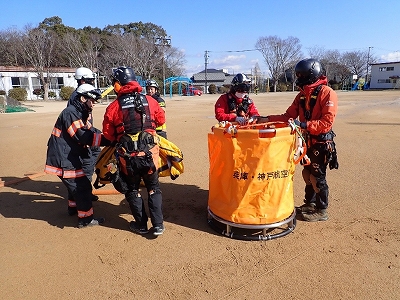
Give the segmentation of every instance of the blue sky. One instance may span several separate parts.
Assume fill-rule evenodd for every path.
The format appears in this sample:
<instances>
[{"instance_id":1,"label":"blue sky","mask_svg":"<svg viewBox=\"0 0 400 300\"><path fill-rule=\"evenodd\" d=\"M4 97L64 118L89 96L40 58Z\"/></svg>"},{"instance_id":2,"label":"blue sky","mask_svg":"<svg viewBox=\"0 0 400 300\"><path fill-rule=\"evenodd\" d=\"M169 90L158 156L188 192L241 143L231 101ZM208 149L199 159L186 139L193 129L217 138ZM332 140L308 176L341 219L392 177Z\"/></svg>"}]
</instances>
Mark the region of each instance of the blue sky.
<instances>
[{"instance_id":1,"label":"blue sky","mask_svg":"<svg viewBox=\"0 0 400 300\"><path fill-rule=\"evenodd\" d=\"M172 39L172 45L184 51L187 62L185 66L187 76L205 69L205 50L209 51L208 68L227 69L229 73L250 72L257 62L263 72L268 71L261 54L255 50L255 43L259 37L275 35L283 39L290 36L297 37L300 41L304 55L308 57L308 48L321 47L327 50L352 51L364 51L371 47L371 54L377 57L379 62L400 61L400 40L398 32L400 25L400 0L379 1L375 0L354 1L348 0L325 1L307 0L283 0L279 1L261 0L246 1L228 0L170 1L156 0L148 1L74 0L22 0L1 5L0 31L14 27L21 29L27 24L36 25L47 17L59 16L65 25L77 28L87 26L103 28L108 25L123 24L134 22L150 22L163 27Z\"/></svg>"}]
</instances>

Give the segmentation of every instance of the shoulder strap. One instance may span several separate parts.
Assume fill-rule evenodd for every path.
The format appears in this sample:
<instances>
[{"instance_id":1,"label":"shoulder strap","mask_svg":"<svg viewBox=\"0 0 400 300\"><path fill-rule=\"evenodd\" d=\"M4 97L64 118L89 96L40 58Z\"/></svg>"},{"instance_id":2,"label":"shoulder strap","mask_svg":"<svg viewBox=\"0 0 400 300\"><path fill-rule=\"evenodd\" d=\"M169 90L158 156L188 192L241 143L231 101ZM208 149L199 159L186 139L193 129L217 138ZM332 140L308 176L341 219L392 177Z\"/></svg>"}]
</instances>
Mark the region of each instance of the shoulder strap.
<instances>
[{"instance_id":1,"label":"shoulder strap","mask_svg":"<svg viewBox=\"0 0 400 300\"><path fill-rule=\"evenodd\" d=\"M228 105L230 114L231 113L236 112L236 104L235 100L230 94L230 93L227 94L228 100Z\"/></svg>"},{"instance_id":2,"label":"shoulder strap","mask_svg":"<svg viewBox=\"0 0 400 300\"><path fill-rule=\"evenodd\" d=\"M305 101L306 101L305 97L303 94L300 98L300 104L302 107L304 111L304 115L306 120L309 121L311 118L313 109L316 103L317 99L319 93L322 88L322 84L316 87L311 95L309 105L309 109L306 109Z\"/></svg>"}]
</instances>

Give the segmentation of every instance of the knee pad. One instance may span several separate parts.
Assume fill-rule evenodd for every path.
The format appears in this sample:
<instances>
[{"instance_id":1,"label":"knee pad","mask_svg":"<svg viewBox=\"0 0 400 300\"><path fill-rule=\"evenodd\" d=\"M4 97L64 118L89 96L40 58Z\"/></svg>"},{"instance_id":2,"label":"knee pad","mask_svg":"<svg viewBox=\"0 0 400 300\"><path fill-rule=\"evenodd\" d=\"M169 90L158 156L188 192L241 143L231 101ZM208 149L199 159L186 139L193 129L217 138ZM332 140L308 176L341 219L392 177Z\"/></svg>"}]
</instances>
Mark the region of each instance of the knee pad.
<instances>
[{"instance_id":1,"label":"knee pad","mask_svg":"<svg viewBox=\"0 0 400 300\"><path fill-rule=\"evenodd\" d=\"M160 189L158 188L151 190L148 192L149 195L160 194L162 193Z\"/></svg>"},{"instance_id":2,"label":"knee pad","mask_svg":"<svg viewBox=\"0 0 400 300\"><path fill-rule=\"evenodd\" d=\"M328 189L328 185L327 184L326 179L320 179L322 180L317 180L316 185L317 186L319 190L326 190Z\"/></svg>"}]
</instances>

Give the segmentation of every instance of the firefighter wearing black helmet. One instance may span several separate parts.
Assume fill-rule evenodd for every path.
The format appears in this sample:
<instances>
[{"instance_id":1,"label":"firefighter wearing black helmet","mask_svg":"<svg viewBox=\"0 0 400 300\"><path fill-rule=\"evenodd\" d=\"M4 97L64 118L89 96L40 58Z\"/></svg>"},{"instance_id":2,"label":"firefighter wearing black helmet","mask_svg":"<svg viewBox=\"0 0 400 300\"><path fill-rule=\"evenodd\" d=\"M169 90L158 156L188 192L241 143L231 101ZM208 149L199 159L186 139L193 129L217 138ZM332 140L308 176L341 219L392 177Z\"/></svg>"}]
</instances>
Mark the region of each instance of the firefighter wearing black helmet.
<instances>
[{"instance_id":1,"label":"firefighter wearing black helmet","mask_svg":"<svg viewBox=\"0 0 400 300\"><path fill-rule=\"evenodd\" d=\"M110 144L98 130L93 130L93 126L89 119L95 102L101 97L101 92L93 86L89 84L83 84L78 87L74 101L61 112L57 119L48 142L47 156L46 161L45 172L59 177L68 190L68 215L78 214L78 228L96 225L104 222L104 218L93 218L92 195L92 187L91 182L84 171L83 160L88 157L90 151L89 146L101 146Z\"/></svg>"},{"instance_id":2,"label":"firefighter wearing black helmet","mask_svg":"<svg viewBox=\"0 0 400 300\"><path fill-rule=\"evenodd\" d=\"M124 147L124 145L135 146L131 144L130 136L134 136L138 134L150 137L153 142L156 137L156 127L160 126L165 123L165 113L158 103L153 97L141 94L142 88L136 79L135 73L132 68L122 66L113 70L112 76L114 88L118 95L117 99L108 106L104 115L103 126L103 133L107 139L116 143L117 149L121 150L133 147ZM159 183L158 164L159 155L158 150L158 144L153 144L151 149L145 152L137 153L133 151L126 156L126 152L119 156L120 178L124 187L121 192L125 194L125 198L128 203L135 221L131 221L129 226L132 231L139 234L148 234L148 217L140 188L141 179L146 187L148 204L153 235L157 236L163 234L164 230L162 207L162 196ZM153 160L153 165L149 168L147 163L151 163ZM141 144L138 138L136 145Z\"/></svg>"},{"instance_id":3,"label":"firefighter wearing black helmet","mask_svg":"<svg viewBox=\"0 0 400 300\"><path fill-rule=\"evenodd\" d=\"M327 211L328 205L329 189L326 178L327 165L331 169L338 168L336 149L333 139L335 135L332 129L337 114L338 102L337 93L327 85L327 77L325 76L323 67L319 61L312 58L299 61L295 66L296 80L296 84L300 91L295 98L284 114L280 115L271 115L267 117L268 121L281 121L286 122L293 118L295 124L301 129L307 140L307 153L310 163L308 164L303 161L304 167L302 173L305 183L306 182L304 204L297 209L304 221L324 221L328 219L328 215Z\"/></svg>"},{"instance_id":4,"label":"firefighter wearing black helmet","mask_svg":"<svg viewBox=\"0 0 400 300\"><path fill-rule=\"evenodd\" d=\"M259 115L259 113L252 99L249 98L250 83L252 82L250 80L245 74L239 73L232 79L231 87L229 92L220 96L215 105L215 117L219 122L224 121L237 122L242 125L248 124L249 123L256 122Z\"/></svg>"}]
</instances>

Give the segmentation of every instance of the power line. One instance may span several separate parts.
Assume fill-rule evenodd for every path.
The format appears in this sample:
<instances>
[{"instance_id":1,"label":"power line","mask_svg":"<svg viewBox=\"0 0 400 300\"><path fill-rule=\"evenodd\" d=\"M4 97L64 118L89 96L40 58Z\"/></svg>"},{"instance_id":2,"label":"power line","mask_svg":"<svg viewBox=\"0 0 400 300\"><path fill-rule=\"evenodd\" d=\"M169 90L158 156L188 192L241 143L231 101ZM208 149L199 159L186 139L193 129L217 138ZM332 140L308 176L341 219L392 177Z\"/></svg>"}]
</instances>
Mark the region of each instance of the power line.
<instances>
[{"instance_id":1,"label":"power line","mask_svg":"<svg viewBox=\"0 0 400 300\"><path fill-rule=\"evenodd\" d=\"M229 52L227 53L236 52L234 53L247 52L258 51L261 49L247 49L243 50L233 50L217 51L209 51L207 52L220 53L224 53Z\"/></svg>"}]
</instances>

